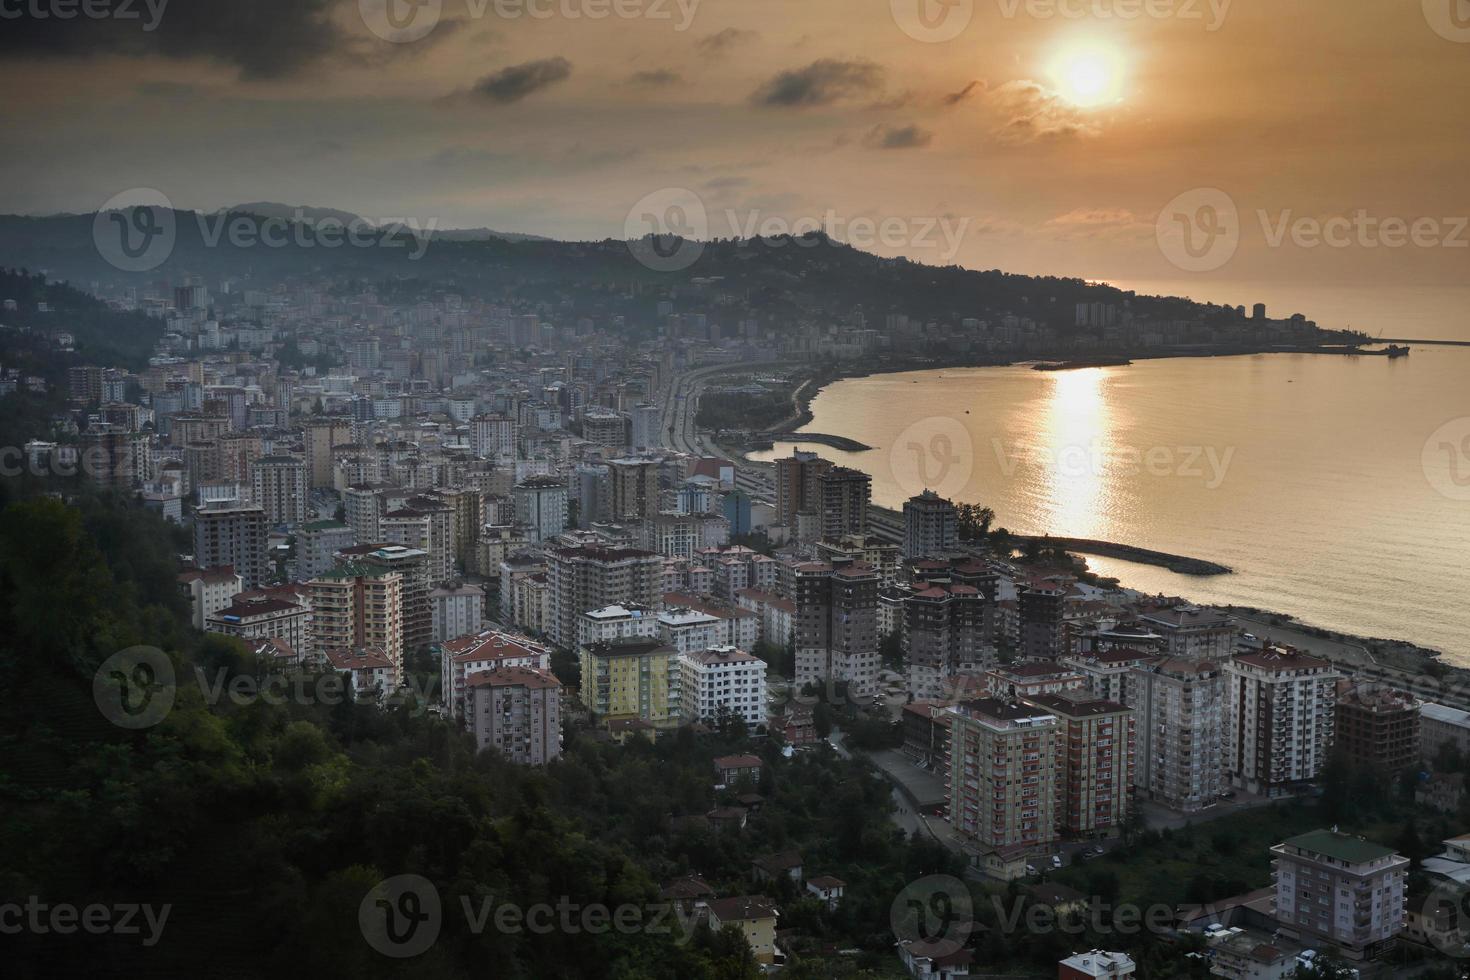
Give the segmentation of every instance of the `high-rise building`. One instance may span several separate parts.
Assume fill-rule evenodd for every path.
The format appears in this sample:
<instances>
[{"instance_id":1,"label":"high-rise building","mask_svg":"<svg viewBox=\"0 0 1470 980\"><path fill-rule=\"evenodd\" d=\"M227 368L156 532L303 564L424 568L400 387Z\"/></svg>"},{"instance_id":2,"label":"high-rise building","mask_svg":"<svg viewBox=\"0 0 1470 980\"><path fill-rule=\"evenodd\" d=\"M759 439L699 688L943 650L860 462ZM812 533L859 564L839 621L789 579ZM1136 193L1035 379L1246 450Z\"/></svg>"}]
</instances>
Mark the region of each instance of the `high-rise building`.
<instances>
[{"instance_id":1,"label":"high-rise building","mask_svg":"<svg viewBox=\"0 0 1470 980\"><path fill-rule=\"evenodd\" d=\"M648 403L639 403L631 410L631 447L636 451L654 450L660 447L662 411L660 405Z\"/></svg>"},{"instance_id":2,"label":"high-rise building","mask_svg":"<svg viewBox=\"0 0 1470 980\"><path fill-rule=\"evenodd\" d=\"M1056 715L1024 703L992 699L966 701L949 709L950 731L950 821L955 830L994 851L1038 852L1057 839L1056 799L1062 735Z\"/></svg>"},{"instance_id":3,"label":"high-rise building","mask_svg":"<svg viewBox=\"0 0 1470 980\"><path fill-rule=\"evenodd\" d=\"M1156 635L1163 637L1167 656L1225 661L1234 652L1237 630L1230 615L1220 610L1175 602L1152 607L1139 614L1140 623Z\"/></svg>"},{"instance_id":4,"label":"high-rise building","mask_svg":"<svg viewBox=\"0 0 1470 980\"><path fill-rule=\"evenodd\" d=\"M796 528L798 513L818 513L821 507L821 489L820 478L834 465L813 452L796 449L792 456L776 460L776 517L777 523Z\"/></svg>"},{"instance_id":5,"label":"high-rise building","mask_svg":"<svg viewBox=\"0 0 1470 980\"><path fill-rule=\"evenodd\" d=\"M401 637L400 646L404 653L416 652L433 641L433 614L430 593L434 584L429 554L421 549L409 548L395 543L361 550L355 557L362 566L395 570L401 577L401 614L399 618Z\"/></svg>"},{"instance_id":6,"label":"high-rise building","mask_svg":"<svg viewBox=\"0 0 1470 980\"><path fill-rule=\"evenodd\" d=\"M331 487L333 483L332 460L332 448L352 441L351 424L347 418L329 418L320 417L310 419L305 423L303 435L305 451L305 462L311 489Z\"/></svg>"},{"instance_id":7,"label":"high-rise building","mask_svg":"<svg viewBox=\"0 0 1470 980\"><path fill-rule=\"evenodd\" d=\"M877 625L877 595L879 578L875 570L865 564L852 562L833 563L811 562L795 567L794 600L796 604L795 637L795 678L797 685L847 682L852 693L869 693L876 683L879 664Z\"/></svg>"},{"instance_id":8,"label":"high-rise building","mask_svg":"<svg viewBox=\"0 0 1470 980\"><path fill-rule=\"evenodd\" d=\"M316 651L337 650L354 651L374 648L382 652L401 675L403 663L403 574L387 567L353 563L340 566L306 583L312 609L311 646Z\"/></svg>"},{"instance_id":9,"label":"high-rise building","mask_svg":"<svg viewBox=\"0 0 1470 980\"><path fill-rule=\"evenodd\" d=\"M1224 696L1223 672L1214 662L1169 657L1136 668L1129 680L1130 705L1136 709L1138 738L1135 784L1146 797L1181 812L1196 812L1215 802L1223 792Z\"/></svg>"},{"instance_id":10,"label":"high-rise building","mask_svg":"<svg viewBox=\"0 0 1470 980\"><path fill-rule=\"evenodd\" d=\"M240 576L246 589L253 589L263 584L268 576L266 515L262 506L235 503L198 510L194 516L194 562L196 566L206 568L230 564Z\"/></svg>"},{"instance_id":11,"label":"high-rise building","mask_svg":"<svg viewBox=\"0 0 1470 980\"><path fill-rule=\"evenodd\" d=\"M629 447L629 419L620 413L605 409L590 409L583 415L582 424L583 439L611 454L623 452Z\"/></svg>"},{"instance_id":12,"label":"high-rise building","mask_svg":"<svg viewBox=\"0 0 1470 980\"><path fill-rule=\"evenodd\" d=\"M561 533L568 525L568 493L566 481L562 477L548 476L533 476L516 485L511 491L515 503L516 523L526 527L532 540L538 542L550 539Z\"/></svg>"},{"instance_id":13,"label":"high-rise building","mask_svg":"<svg viewBox=\"0 0 1470 980\"><path fill-rule=\"evenodd\" d=\"M1421 762L1421 710L1423 703L1407 692L1392 689L1357 686L1339 695L1336 705L1335 736L1337 749L1344 757L1388 775L1401 772Z\"/></svg>"},{"instance_id":14,"label":"high-rise building","mask_svg":"<svg viewBox=\"0 0 1470 980\"><path fill-rule=\"evenodd\" d=\"M624 458L608 461L609 496L608 519L617 522L651 519L659 511L659 461L655 459L637 458Z\"/></svg>"},{"instance_id":15,"label":"high-rise building","mask_svg":"<svg viewBox=\"0 0 1470 980\"><path fill-rule=\"evenodd\" d=\"M513 419L502 415L480 415L473 418L470 423L470 436L471 450L475 455L483 457L514 457L516 453L516 424Z\"/></svg>"},{"instance_id":16,"label":"high-rise building","mask_svg":"<svg viewBox=\"0 0 1470 980\"><path fill-rule=\"evenodd\" d=\"M1225 713L1226 745L1225 770L1232 784L1266 796L1290 795L1317 777L1330 754L1334 742L1337 672L1330 662L1284 647L1269 647L1258 653L1239 654L1225 663Z\"/></svg>"},{"instance_id":17,"label":"high-rise building","mask_svg":"<svg viewBox=\"0 0 1470 980\"><path fill-rule=\"evenodd\" d=\"M1335 828L1298 835L1270 848L1276 881L1273 914L1285 937L1314 945L1328 945L1348 960L1373 959L1391 949L1406 920L1406 889L1410 860L1375 842L1338 832Z\"/></svg>"},{"instance_id":18,"label":"high-rise building","mask_svg":"<svg viewBox=\"0 0 1470 980\"><path fill-rule=\"evenodd\" d=\"M560 757L562 744L560 701L562 685L550 671L520 666L508 666L472 674L467 681L469 725L480 751L493 749L515 764L538 766Z\"/></svg>"},{"instance_id":19,"label":"high-rise building","mask_svg":"<svg viewBox=\"0 0 1470 980\"><path fill-rule=\"evenodd\" d=\"M915 698L936 700L948 697L953 677L961 671L972 671L988 665L989 651L985 638L985 598L979 590L970 585L921 583L904 591L899 629L907 670L908 690Z\"/></svg>"},{"instance_id":20,"label":"high-rise building","mask_svg":"<svg viewBox=\"0 0 1470 980\"><path fill-rule=\"evenodd\" d=\"M938 557L953 551L958 543L956 509L953 503L927 488L923 493L907 500L903 508L905 528L903 550L905 557L915 558Z\"/></svg>"},{"instance_id":21,"label":"high-rise building","mask_svg":"<svg viewBox=\"0 0 1470 980\"><path fill-rule=\"evenodd\" d=\"M677 726L681 722L682 672L678 651L653 639L630 637L580 647L581 697L586 707L602 722L638 719L660 728Z\"/></svg>"},{"instance_id":22,"label":"high-rise building","mask_svg":"<svg viewBox=\"0 0 1470 980\"><path fill-rule=\"evenodd\" d=\"M1060 835L1072 839L1119 835L1126 819L1135 772L1136 735L1135 713L1131 707L1078 692L1035 695L1023 700L1058 717L1060 726L1062 766L1057 787L1056 813Z\"/></svg>"},{"instance_id":23,"label":"high-rise building","mask_svg":"<svg viewBox=\"0 0 1470 980\"><path fill-rule=\"evenodd\" d=\"M739 717L750 727L766 724L766 665L764 661L733 646L716 646L708 649L688 651L680 656L682 684L681 711L683 721L701 720L710 723L717 722L728 716Z\"/></svg>"},{"instance_id":24,"label":"high-rise building","mask_svg":"<svg viewBox=\"0 0 1470 980\"><path fill-rule=\"evenodd\" d=\"M553 548L548 550L546 572L550 598L550 618L546 631L555 644L570 648L577 642L579 621L583 613L613 605L654 607L662 595L663 558L655 553L640 550L591 547Z\"/></svg>"},{"instance_id":25,"label":"high-rise building","mask_svg":"<svg viewBox=\"0 0 1470 980\"><path fill-rule=\"evenodd\" d=\"M296 534L296 579L307 581L331 569L335 564L335 554L355 544L352 529L348 524L326 520L301 525Z\"/></svg>"},{"instance_id":26,"label":"high-rise building","mask_svg":"<svg viewBox=\"0 0 1470 980\"><path fill-rule=\"evenodd\" d=\"M818 478L820 494L819 521L823 540L835 540L847 535L866 535L869 503L871 496L871 476L859 470L833 466Z\"/></svg>"},{"instance_id":27,"label":"high-rise building","mask_svg":"<svg viewBox=\"0 0 1470 980\"><path fill-rule=\"evenodd\" d=\"M295 527L306 520L309 510L306 466L301 459L282 455L261 457L250 466L250 478L254 502L264 507L268 524L273 527L278 526Z\"/></svg>"},{"instance_id":28,"label":"high-rise building","mask_svg":"<svg viewBox=\"0 0 1470 980\"><path fill-rule=\"evenodd\" d=\"M1042 582L1018 589L1018 598L1020 625L1020 653L1025 658L1035 660L1054 660L1063 653L1063 625L1066 590Z\"/></svg>"},{"instance_id":29,"label":"high-rise building","mask_svg":"<svg viewBox=\"0 0 1470 980\"><path fill-rule=\"evenodd\" d=\"M447 583L432 590L429 597L431 610L432 642L441 643L454 638L478 632L484 619L485 592L480 586L460 583Z\"/></svg>"}]
</instances>

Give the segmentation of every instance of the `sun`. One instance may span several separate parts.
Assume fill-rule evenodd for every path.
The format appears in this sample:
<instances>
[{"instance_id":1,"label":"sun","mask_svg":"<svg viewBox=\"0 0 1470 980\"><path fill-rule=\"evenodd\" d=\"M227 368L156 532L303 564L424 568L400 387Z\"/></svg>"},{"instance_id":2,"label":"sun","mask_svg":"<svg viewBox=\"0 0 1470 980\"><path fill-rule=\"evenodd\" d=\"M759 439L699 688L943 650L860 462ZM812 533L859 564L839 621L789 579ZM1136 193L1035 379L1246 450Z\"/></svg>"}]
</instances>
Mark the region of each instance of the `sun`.
<instances>
[{"instance_id":1,"label":"sun","mask_svg":"<svg viewBox=\"0 0 1470 980\"><path fill-rule=\"evenodd\" d=\"M1086 108L1114 102L1119 98L1122 85L1123 64L1121 56L1116 49L1100 43L1078 43L1063 49L1050 67L1055 86L1062 97L1075 106Z\"/></svg>"}]
</instances>

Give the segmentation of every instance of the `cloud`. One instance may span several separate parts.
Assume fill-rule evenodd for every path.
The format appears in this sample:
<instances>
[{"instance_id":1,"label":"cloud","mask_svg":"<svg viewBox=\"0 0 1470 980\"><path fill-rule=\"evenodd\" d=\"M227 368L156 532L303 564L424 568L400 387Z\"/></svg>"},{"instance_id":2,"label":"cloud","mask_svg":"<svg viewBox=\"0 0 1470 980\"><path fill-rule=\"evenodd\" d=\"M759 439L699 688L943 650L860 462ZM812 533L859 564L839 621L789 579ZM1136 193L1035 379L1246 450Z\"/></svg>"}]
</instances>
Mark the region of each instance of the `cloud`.
<instances>
[{"instance_id":1,"label":"cloud","mask_svg":"<svg viewBox=\"0 0 1470 980\"><path fill-rule=\"evenodd\" d=\"M1002 115L1002 124L998 134L1005 141L1019 143L1097 135L1097 126L1056 93L1031 80L1016 80L1003 84L990 92L990 104Z\"/></svg>"},{"instance_id":2,"label":"cloud","mask_svg":"<svg viewBox=\"0 0 1470 980\"><path fill-rule=\"evenodd\" d=\"M1059 237L1069 239L1126 239L1151 237L1154 233L1154 222L1143 220L1129 210L1121 208L1079 208L1050 218L1043 226Z\"/></svg>"},{"instance_id":3,"label":"cloud","mask_svg":"<svg viewBox=\"0 0 1470 980\"><path fill-rule=\"evenodd\" d=\"M236 67L244 78L273 78L289 75L342 49L349 41L333 19L335 0L173 0L167 3L117 5L116 10L131 10L131 16L117 15L105 18L36 16L33 4L15 4L14 17L6 17L0 30L0 55L7 58L132 56L177 59L206 58Z\"/></svg>"},{"instance_id":4,"label":"cloud","mask_svg":"<svg viewBox=\"0 0 1470 980\"><path fill-rule=\"evenodd\" d=\"M654 69L635 72L629 76L628 82L635 85L651 87L661 87L675 84L683 80L683 76L679 72L669 69Z\"/></svg>"},{"instance_id":5,"label":"cloud","mask_svg":"<svg viewBox=\"0 0 1470 980\"><path fill-rule=\"evenodd\" d=\"M751 98L759 105L788 107L825 105L847 98L879 91L884 83L884 69L876 63L864 60L821 59L803 68L782 72L760 87Z\"/></svg>"},{"instance_id":6,"label":"cloud","mask_svg":"<svg viewBox=\"0 0 1470 980\"><path fill-rule=\"evenodd\" d=\"M908 149L928 146L933 141L933 133L914 124L898 127L890 126L886 124L879 124L865 134L863 141L867 147L879 149Z\"/></svg>"},{"instance_id":7,"label":"cloud","mask_svg":"<svg viewBox=\"0 0 1470 980\"><path fill-rule=\"evenodd\" d=\"M542 89L566 80L572 74L572 63L563 57L553 57L510 66L480 79L472 88L473 94L501 104L516 102Z\"/></svg>"},{"instance_id":8,"label":"cloud","mask_svg":"<svg viewBox=\"0 0 1470 980\"><path fill-rule=\"evenodd\" d=\"M977 88L984 90L984 83L975 79L958 91L944 95L941 100L945 106L954 106L971 97Z\"/></svg>"},{"instance_id":9,"label":"cloud","mask_svg":"<svg viewBox=\"0 0 1470 980\"><path fill-rule=\"evenodd\" d=\"M726 28L714 34L701 38L695 42L696 49L708 56L719 56L727 53L736 47L759 38L758 32L733 28Z\"/></svg>"}]
</instances>

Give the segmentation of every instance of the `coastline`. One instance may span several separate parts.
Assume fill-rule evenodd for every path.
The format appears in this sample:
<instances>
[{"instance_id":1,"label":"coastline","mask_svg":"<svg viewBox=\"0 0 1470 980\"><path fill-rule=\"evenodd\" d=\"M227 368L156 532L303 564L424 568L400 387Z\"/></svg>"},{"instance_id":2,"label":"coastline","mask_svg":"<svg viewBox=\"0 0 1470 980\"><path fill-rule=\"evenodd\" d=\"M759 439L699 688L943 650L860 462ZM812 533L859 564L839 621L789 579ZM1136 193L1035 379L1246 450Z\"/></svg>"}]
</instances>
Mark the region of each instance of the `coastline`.
<instances>
[{"instance_id":1,"label":"coastline","mask_svg":"<svg viewBox=\"0 0 1470 980\"><path fill-rule=\"evenodd\" d=\"M1470 665L1460 666L1447 660L1444 652L1408 640L1365 636L1313 625L1287 613L1245 606L1223 606L1228 612L1269 624L1266 631L1291 637L1287 641L1350 668L1353 675L1402 688L1420 697L1470 711ZM978 359L869 364L853 370L810 372L793 393L796 423L790 421L769 434L774 441L796 442L815 434L788 431L813 421L811 406L814 397L836 381L879 375L941 370L947 368L1012 367L1032 361ZM1038 538L1069 551L1163 568L1181 574L1226 574L1230 568L1204 559L1162 553L1123 543L1044 536ZM1343 355L1340 350L1269 349L1232 349L1203 351L1163 351L1132 355L1132 359L1149 360L1176 357L1235 357L1274 353ZM737 454L744 465L758 467L764 465ZM899 518L897 513L877 506L873 510Z\"/></svg>"}]
</instances>

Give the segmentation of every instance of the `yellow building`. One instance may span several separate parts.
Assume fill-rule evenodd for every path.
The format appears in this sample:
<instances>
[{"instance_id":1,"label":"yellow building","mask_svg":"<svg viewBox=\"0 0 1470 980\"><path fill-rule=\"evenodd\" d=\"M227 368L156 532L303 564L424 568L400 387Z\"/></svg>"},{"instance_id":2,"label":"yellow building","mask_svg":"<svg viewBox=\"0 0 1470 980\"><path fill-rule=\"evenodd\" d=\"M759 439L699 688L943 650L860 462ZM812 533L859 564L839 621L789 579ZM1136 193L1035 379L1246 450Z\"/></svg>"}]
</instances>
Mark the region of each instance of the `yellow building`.
<instances>
[{"instance_id":1,"label":"yellow building","mask_svg":"<svg viewBox=\"0 0 1470 980\"><path fill-rule=\"evenodd\" d=\"M628 637L581 646L580 651L581 681L581 697L588 709L601 720L611 721L638 718L660 728L677 726L680 721L680 666L676 649L651 638Z\"/></svg>"},{"instance_id":2,"label":"yellow building","mask_svg":"<svg viewBox=\"0 0 1470 980\"><path fill-rule=\"evenodd\" d=\"M778 913L770 899L759 896L740 896L722 899L712 899L708 901L710 927L716 932L726 925L733 925L743 933L758 963L769 964L775 962Z\"/></svg>"},{"instance_id":3,"label":"yellow building","mask_svg":"<svg viewBox=\"0 0 1470 980\"><path fill-rule=\"evenodd\" d=\"M340 649L355 650L373 647L382 650L398 671L403 667L403 577L400 572L382 567L355 564L332 569L305 584L311 602L310 647L315 650Z\"/></svg>"}]
</instances>

